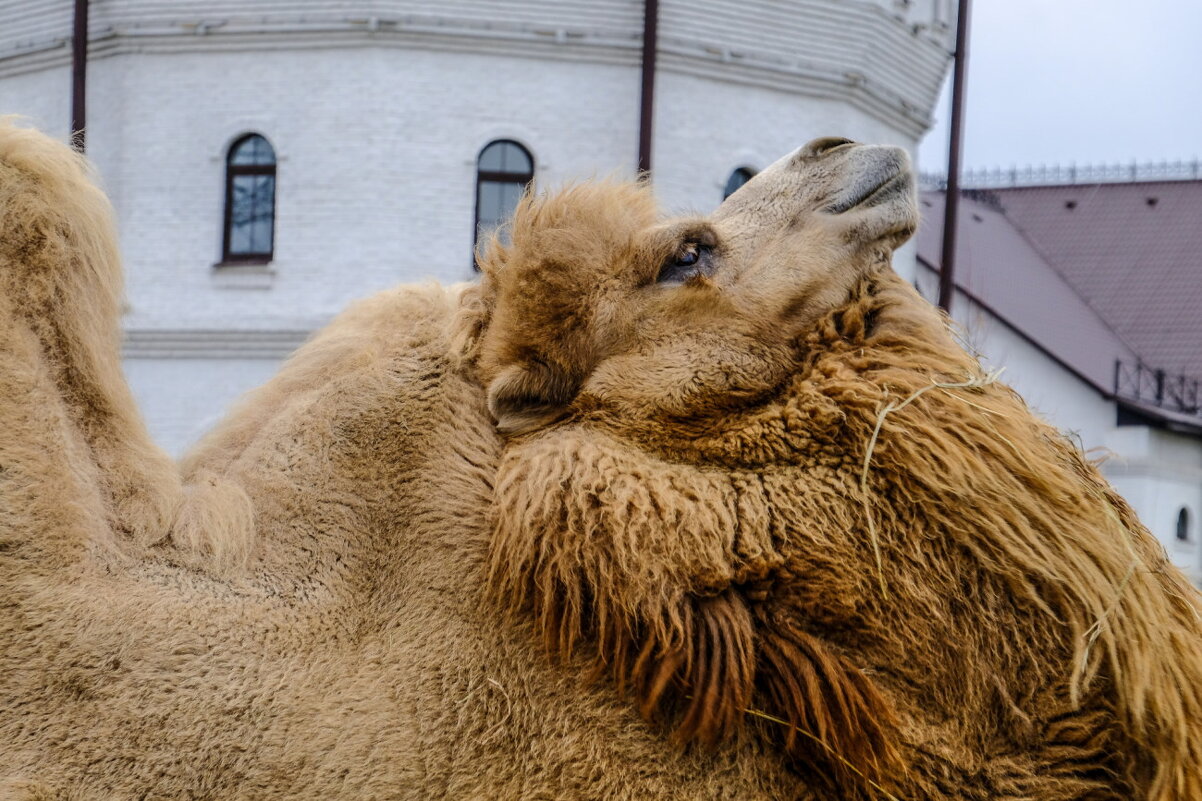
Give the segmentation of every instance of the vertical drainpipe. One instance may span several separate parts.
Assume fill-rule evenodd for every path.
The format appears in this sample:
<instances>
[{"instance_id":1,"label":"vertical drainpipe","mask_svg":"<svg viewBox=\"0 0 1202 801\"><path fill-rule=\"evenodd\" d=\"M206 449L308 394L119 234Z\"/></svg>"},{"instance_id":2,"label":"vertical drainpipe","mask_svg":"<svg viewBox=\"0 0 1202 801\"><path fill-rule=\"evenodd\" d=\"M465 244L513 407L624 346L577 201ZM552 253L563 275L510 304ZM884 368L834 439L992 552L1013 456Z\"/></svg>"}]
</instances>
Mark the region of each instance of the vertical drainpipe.
<instances>
[{"instance_id":1,"label":"vertical drainpipe","mask_svg":"<svg viewBox=\"0 0 1202 801\"><path fill-rule=\"evenodd\" d=\"M82 153L85 149L86 97L86 79L87 65L89 0L75 0L74 9L74 21L72 43L72 90L71 137L73 146Z\"/></svg>"},{"instance_id":2,"label":"vertical drainpipe","mask_svg":"<svg viewBox=\"0 0 1202 801\"><path fill-rule=\"evenodd\" d=\"M658 22L658 0L644 0L644 21L642 55L642 80L640 114L639 137L638 172L641 178L649 180L651 165L652 129L654 110L654 88L657 56Z\"/></svg>"},{"instance_id":3,"label":"vertical drainpipe","mask_svg":"<svg viewBox=\"0 0 1202 801\"><path fill-rule=\"evenodd\" d=\"M942 247L940 263L939 305L945 312L950 313L954 291L954 276L957 223L960 198L960 165L962 149L963 116L968 52L969 0L959 0L954 64L950 131Z\"/></svg>"}]
</instances>

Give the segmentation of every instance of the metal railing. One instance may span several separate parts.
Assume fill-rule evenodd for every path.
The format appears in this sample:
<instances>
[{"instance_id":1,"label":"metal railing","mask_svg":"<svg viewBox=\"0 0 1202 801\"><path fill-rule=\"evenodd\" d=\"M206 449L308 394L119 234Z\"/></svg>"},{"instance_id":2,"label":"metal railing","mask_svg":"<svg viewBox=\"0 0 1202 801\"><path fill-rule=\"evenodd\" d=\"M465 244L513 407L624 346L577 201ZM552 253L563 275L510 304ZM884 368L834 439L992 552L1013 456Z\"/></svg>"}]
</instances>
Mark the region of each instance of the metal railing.
<instances>
[{"instance_id":1,"label":"metal railing","mask_svg":"<svg viewBox=\"0 0 1202 801\"><path fill-rule=\"evenodd\" d=\"M1125 183L1149 181L1171 181L1202 180L1202 159L1122 164L1076 165L1046 165L966 170L961 177L961 187L977 189L1109 183ZM939 173L921 172L920 184L927 189L942 189L946 187L946 175Z\"/></svg>"},{"instance_id":2,"label":"metal railing","mask_svg":"<svg viewBox=\"0 0 1202 801\"><path fill-rule=\"evenodd\" d=\"M1134 363L1115 360L1115 395L1121 397L1147 404L1173 412L1202 417L1200 402L1199 379L1179 374L1171 374L1162 369L1154 369L1138 361Z\"/></svg>"}]
</instances>

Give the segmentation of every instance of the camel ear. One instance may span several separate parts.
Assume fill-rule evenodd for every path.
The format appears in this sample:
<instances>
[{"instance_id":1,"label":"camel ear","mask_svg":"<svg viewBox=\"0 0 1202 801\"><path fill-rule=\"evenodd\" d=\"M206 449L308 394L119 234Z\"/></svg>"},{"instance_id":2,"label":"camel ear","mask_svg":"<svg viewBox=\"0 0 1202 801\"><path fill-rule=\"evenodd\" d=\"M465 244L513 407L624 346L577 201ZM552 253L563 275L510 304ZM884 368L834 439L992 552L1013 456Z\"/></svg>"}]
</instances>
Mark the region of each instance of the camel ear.
<instances>
[{"instance_id":1,"label":"camel ear","mask_svg":"<svg viewBox=\"0 0 1202 801\"><path fill-rule=\"evenodd\" d=\"M573 393L561 373L540 362L508 366L490 383L487 395L488 408L497 423L498 431L507 436L525 434L552 423L565 415Z\"/></svg>"}]
</instances>

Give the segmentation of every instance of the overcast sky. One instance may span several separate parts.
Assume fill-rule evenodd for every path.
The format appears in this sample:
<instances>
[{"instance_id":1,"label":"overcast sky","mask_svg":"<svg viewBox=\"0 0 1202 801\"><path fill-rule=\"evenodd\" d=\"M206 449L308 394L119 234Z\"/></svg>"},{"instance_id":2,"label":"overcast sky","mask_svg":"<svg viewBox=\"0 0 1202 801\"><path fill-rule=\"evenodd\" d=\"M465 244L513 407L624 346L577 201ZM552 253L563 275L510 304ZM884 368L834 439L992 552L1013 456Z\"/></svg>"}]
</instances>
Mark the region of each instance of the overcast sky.
<instances>
[{"instance_id":1,"label":"overcast sky","mask_svg":"<svg viewBox=\"0 0 1202 801\"><path fill-rule=\"evenodd\" d=\"M1202 0L973 0L968 70L964 168L974 168L1049 163L1077 164L1187 159L1202 156ZM936 123L920 146L921 169L941 172L945 169L950 95L947 86L935 113Z\"/></svg>"}]
</instances>

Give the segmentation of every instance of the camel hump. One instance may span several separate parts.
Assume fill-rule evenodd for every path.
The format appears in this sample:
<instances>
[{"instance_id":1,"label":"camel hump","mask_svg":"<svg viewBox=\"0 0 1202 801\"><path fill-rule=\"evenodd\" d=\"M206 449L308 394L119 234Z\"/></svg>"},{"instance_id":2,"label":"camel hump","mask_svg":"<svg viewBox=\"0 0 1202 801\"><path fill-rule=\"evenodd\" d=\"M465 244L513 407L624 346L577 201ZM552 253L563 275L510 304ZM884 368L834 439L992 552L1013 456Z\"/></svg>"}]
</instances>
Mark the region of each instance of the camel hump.
<instances>
[{"instance_id":1,"label":"camel hump","mask_svg":"<svg viewBox=\"0 0 1202 801\"><path fill-rule=\"evenodd\" d=\"M10 298L38 304L40 311L56 302L63 307L71 305L89 318L80 321L92 334L103 334L115 341L119 334L118 321L122 291L122 276L111 207L97 183L92 166L72 149L32 129L18 126L14 117L2 117L0 123L0 246L5 265L0 281Z\"/></svg>"},{"instance_id":2,"label":"camel hump","mask_svg":"<svg viewBox=\"0 0 1202 801\"><path fill-rule=\"evenodd\" d=\"M51 494L74 491L93 497L109 529L117 536L152 542L164 536L180 492L177 473L169 458L152 443L122 372L120 361L122 274L111 207L97 184L93 168L69 147L7 117L0 119L0 383L7 388L0 396L0 491L4 493L4 474L21 478L21 487L42 487L39 498L24 498L24 509L34 502L51 504Z\"/></svg>"}]
</instances>

